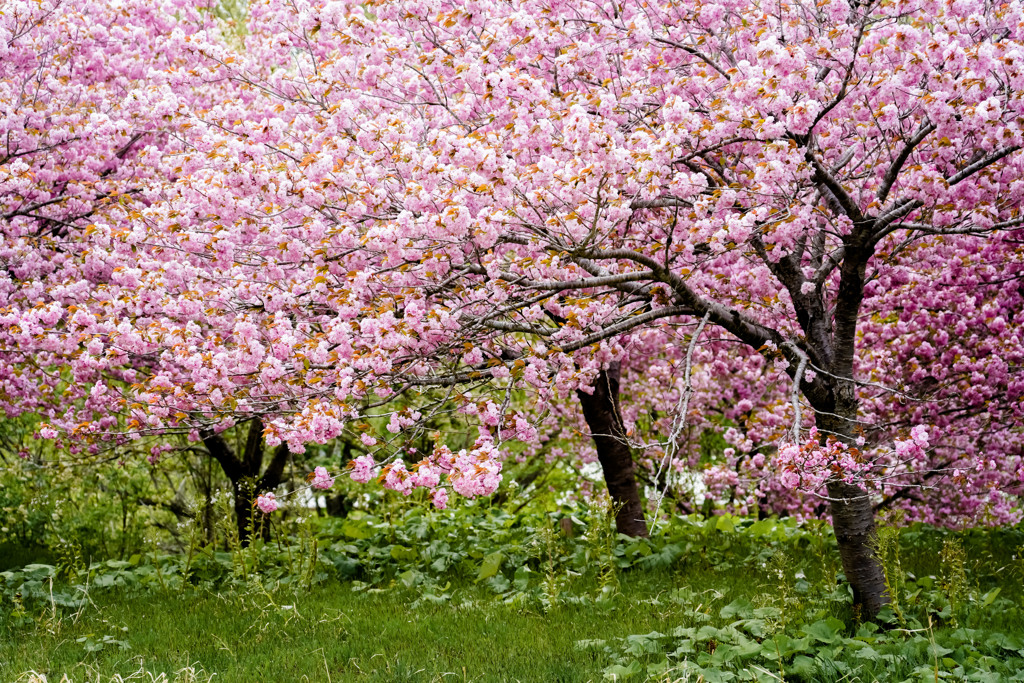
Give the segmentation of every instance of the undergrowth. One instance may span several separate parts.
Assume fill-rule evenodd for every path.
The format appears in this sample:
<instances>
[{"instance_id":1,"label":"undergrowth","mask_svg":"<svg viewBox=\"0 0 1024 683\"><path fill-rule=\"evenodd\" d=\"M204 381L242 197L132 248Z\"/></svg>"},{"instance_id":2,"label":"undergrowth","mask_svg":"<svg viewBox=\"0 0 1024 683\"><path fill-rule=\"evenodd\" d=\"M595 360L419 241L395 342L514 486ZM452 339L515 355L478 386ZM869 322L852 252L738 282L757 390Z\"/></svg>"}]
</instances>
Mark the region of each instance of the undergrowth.
<instances>
[{"instance_id":1,"label":"undergrowth","mask_svg":"<svg viewBox=\"0 0 1024 683\"><path fill-rule=\"evenodd\" d=\"M0 573L0 680L101 680L144 673L152 678L196 667L224 681L263 680L507 680L811 681L1024 680L1024 615L1018 549L1024 546L1024 529L953 532L918 525L882 535L880 548L894 602L877 623L857 623L828 525L724 516L673 518L651 539L632 539L610 533L607 505L520 515L482 505L467 505L456 511L436 511L414 506L380 515L354 511L346 518L312 519L306 532L225 550L197 545L184 554L145 553L87 565L78 560L30 565Z\"/></svg>"}]
</instances>

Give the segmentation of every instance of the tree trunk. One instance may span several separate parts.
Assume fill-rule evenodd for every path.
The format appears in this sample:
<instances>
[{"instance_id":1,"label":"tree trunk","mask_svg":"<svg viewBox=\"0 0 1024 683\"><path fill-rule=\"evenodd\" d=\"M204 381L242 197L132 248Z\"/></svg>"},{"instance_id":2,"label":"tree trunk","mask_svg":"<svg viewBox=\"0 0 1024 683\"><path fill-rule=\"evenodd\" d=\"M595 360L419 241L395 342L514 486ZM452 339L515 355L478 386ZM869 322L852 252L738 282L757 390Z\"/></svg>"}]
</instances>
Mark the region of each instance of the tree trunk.
<instances>
[{"instance_id":1,"label":"tree trunk","mask_svg":"<svg viewBox=\"0 0 1024 683\"><path fill-rule=\"evenodd\" d=\"M595 380L593 394L576 391L596 448L610 496L617 507L616 526L618 532L635 537L648 537L649 533L644 517L631 450L628 445L619 410L620 364L614 361L608 369L601 372Z\"/></svg>"},{"instance_id":2,"label":"tree trunk","mask_svg":"<svg viewBox=\"0 0 1024 683\"><path fill-rule=\"evenodd\" d=\"M816 425L823 441L832 436L853 447L858 427L859 404L853 379L859 312L863 299L866 268L874 247L865 241L871 230L869 221L859 224L850 236L844 239L846 254L840 270L841 276L836 298L834 317L832 359L828 383L830 399L816 407ZM883 606L889 602L883 569L878 560L873 545L875 535L874 510L868 494L859 486L834 479L827 483L833 526L845 574L854 591L854 606L865 619L874 620Z\"/></svg>"},{"instance_id":3,"label":"tree trunk","mask_svg":"<svg viewBox=\"0 0 1024 683\"><path fill-rule=\"evenodd\" d=\"M874 619L889 600L887 593L884 572L877 559L873 545L875 530L872 505L867 494L861 487L834 480L827 485L828 494L831 499L831 512L833 527L846 577L853 589L855 605L860 606L863 618Z\"/></svg>"},{"instance_id":4,"label":"tree trunk","mask_svg":"<svg viewBox=\"0 0 1024 683\"><path fill-rule=\"evenodd\" d=\"M873 543L875 535L874 510L868 493L860 486L835 479L827 483L833 527L845 576L853 589L854 604L861 612L861 617L871 620L875 619L882 607L889 603L884 572L877 558ZM815 419L823 440L831 435L851 443L853 419L843 418L835 414L827 415L819 413Z\"/></svg>"}]
</instances>

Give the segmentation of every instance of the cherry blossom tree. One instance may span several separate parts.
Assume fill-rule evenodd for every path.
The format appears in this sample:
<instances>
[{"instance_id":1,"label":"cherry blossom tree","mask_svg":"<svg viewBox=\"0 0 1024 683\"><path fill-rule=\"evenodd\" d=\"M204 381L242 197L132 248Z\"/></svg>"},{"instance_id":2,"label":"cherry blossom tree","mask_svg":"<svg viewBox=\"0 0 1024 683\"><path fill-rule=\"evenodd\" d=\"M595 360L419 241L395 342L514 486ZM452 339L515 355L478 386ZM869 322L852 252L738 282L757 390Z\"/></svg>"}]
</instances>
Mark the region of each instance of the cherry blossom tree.
<instances>
[{"instance_id":1,"label":"cherry blossom tree","mask_svg":"<svg viewBox=\"0 0 1024 683\"><path fill-rule=\"evenodd\" d=\"M985 242L1022 226L1021 144L1024 18L1021 3L906 1L569 3L549 0L356 4L270 1L252 4L243 51L208 34L192 41L195 80L228 79L238 93L195 112L205 131L172 191L118 226L97 227L88 256L123 268L103 291L103 315L72 315L61 332L97 346L89 355L108 375L116 364L154 359L124 387L99 382L105 409L133 431L209 430L260 417L269 447L329 441L369 415L387 418L389 434L414 428L429 408L454 401L481 428L478 442L459 454L440 443L412 469L392 459L381 473L387 485L400 491L448 484L466 495L486 494L497 486L502 440L534 440L537 430L513 409L519 394L540 403L598 394L643 334L666 324L688 326L672 343L688 350L701 325L743 344L788 379L791 429L777 456L786 487L810 478L824 487L847 579L865 615L874 616L885 602L884 578L871 550L873 504L865 483L878 459L865 450L873 408L862 406L862 372L885 355L857 349L865 295L895 270L902 245L915 244L932 261L919 277L939 279L944 259L957 258L968 269ZM922 458L932 434L916 423L915 430L885 448L906 461ZM99 434L113 426L54 418L54 431ZM363 460L353 474L365 481L375 463ZM939 316L929 324L937 335L950 324ZM359 436L372 449L380 435ZM685 423L688 405L672 421Z\"/></svg>"},{"instance_id":2,"label":"cherry blossom tree","mask_svg":"<svg viewBox=\"0 0 1024 683\"><path fill-rule=\"evenodd\" d=\"M120 391L159 362L149 355L130 358L103 343L121 320L150 316L155 300L144 294L129 307L118 306L113 293L131 286L140 248L135 244L121 252L108 251L112 240L142 218L140 212L161 201L175 179L189 172L196 139L203 134L192 114L206 109L211 100L223 98L230 82L190 74L196 54L189 44L201 33L210 40L223 39L206 2L8 2L0 13L0 234L0 407L7 416L31 415L68 425L89 423L91 432L123 433L116 404ZM262 475L262 429L260 425L242 453L236 455L222 436L211 430L203 439L210 455L220 463L238 494L249 477L265 488L279 484L287 453L276 452ZM72 457L99 453L103 445L72 437L61 442ZM246 496L236 495L240 535L246 537L252 508ZM150 457L155 458L169 446L157 443Z\"/></svg>"}]
</instances>

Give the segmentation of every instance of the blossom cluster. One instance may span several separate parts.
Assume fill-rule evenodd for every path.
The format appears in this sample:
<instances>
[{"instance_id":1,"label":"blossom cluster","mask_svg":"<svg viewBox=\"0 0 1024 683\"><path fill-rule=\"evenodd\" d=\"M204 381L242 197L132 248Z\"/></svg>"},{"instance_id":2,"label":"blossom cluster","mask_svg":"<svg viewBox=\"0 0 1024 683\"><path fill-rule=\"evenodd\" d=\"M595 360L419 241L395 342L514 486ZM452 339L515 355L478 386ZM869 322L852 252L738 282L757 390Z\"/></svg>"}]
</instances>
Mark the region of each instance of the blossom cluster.
<instances>
[{"instance_id":1,"label":"blossom cluster","mask_svg":"<svg viewBox=\"0 0 1024 683\"><path fill-rule=\"evenodd\" d=\"M408 496L417 488L432 490L431 498L435 507L442 510L447 506L449 493L442 483L442 476L447 476L449 486L454 492L469 498L489 495L497 489L502 479L503 455L490 439L481 436L472 449L453 452L445 445L439 444L431 454L408 467L402 459L395 459L379 468L378 478L384 487ZM372 455L361 455L350 463L349 475L352 480L361 483L370 482L378 468ZM330 489L336 480L325 467L319 466L307 477L311 488L322 490ZM267 514L278 510L278 503L273 493L267 493L258 497L255 504L258 509Z\"/></svg>"}]
</instances>

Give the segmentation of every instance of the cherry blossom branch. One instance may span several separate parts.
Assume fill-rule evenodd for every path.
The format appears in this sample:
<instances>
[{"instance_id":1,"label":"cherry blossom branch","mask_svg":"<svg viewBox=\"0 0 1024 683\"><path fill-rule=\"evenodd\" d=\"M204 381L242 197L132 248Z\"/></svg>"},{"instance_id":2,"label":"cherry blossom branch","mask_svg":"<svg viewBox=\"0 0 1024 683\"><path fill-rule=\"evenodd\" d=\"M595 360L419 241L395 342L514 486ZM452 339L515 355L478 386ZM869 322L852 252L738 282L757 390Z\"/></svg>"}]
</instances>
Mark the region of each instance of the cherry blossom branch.
<instances>
[{"instance_id":1,"label":"cherry blossom branch","mask_svg":"<svg viewBox=\"0 0 1024 683\"><path fill-rule=\"evenodd\" d=\"M799 363L793 377L790 399L794 414L794 422L791 431L791 437L795 445L801 443L801 421L802 423L800 397L801 392L800 387L808 362L808 358L806 354L794 344L786 343L800 359Z\"/></svg>"},{"instance_id":2,"label":"cherry blossom branch","mask_svg":"<svg viewBox=\"0 0 1024 683\"><path fill-rule=\"evenodd\" d=\"M692 356L698 340L710 318L710 310L704 315L692 336L685 355L684 380L684 386L680 396L680 400L667 443L667 447L654 479L655 483L660 480L667 464L673 460L679 449L678 440L687 422L689 404L693 393L692 378ZM652 525L652 532L657 528L661 504L667 494L668 484L667 477L663 489L658 496L658 503L655 510Z\"/></svg>"}]
</instances>

